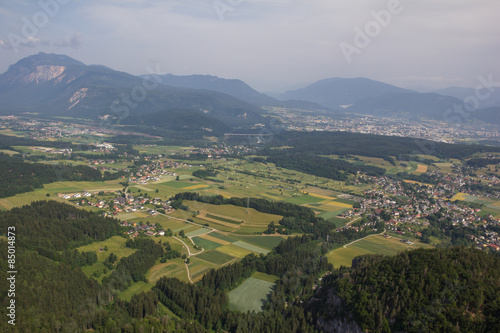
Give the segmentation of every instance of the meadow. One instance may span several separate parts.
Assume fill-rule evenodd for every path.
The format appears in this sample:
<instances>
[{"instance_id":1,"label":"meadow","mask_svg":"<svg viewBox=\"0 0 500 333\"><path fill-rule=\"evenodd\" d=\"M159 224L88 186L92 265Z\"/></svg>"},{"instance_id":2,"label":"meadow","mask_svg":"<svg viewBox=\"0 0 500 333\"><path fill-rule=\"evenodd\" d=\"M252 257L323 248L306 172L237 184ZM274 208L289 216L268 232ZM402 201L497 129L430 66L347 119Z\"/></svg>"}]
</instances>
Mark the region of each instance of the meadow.
<instances>
[{"instance_id":1,"label":"meadow","mask_svg":"<svg viewBox=\"0 0 500 333\"><path fill-rule=\"evenodd\" d=\"M275 282L269 282L274 278L262 273L256 273L246 280L239 286L228 293L229 299L229 309L231 310L243 312L261 312L270 294L275 286Z\"/></svg>"},{"instance_id":2,"label":"meadow","mask_svg":"<svg viewBox=\"0 0 500 333\"><path fill-rule=\"evenodd\" d=\"M328 261L336 267L345 266L350 267L354 258L360 255L371 254L394 255L402 251L410 250L420 248L429 248L433 246L415 241L412 246L399 241L401 238L390 236L390 238L386 238L381 235L372 235L353 243L331 251L326 256Z\"/></svg>"}]
</instances>

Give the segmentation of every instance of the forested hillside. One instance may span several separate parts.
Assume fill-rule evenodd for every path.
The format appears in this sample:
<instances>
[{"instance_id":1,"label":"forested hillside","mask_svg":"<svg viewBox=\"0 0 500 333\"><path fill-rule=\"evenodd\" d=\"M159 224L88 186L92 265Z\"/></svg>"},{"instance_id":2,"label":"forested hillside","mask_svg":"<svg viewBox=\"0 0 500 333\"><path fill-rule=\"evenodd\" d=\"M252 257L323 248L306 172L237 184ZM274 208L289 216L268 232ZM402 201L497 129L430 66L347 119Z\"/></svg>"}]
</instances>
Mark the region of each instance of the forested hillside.
<instances>
[{"instance_id":1,"label":"forested hillside","mask_svg":"<svg viewBox=\"0 0 500 333\"><path fill-rule=\"evenodd\" d=\"M275 134L270 144L273 147L290 147L287 151L294 153L321 155L359 155L383 158L389 156L394 156L401 160L405 160L404 156L419 154L433 155L442 158L454 158L461 159L479 152L500 152L500 147L495 147L475 145L457 144L450 144L406 137L400 137L366 134L343 132L306 132L288 131ZM273 155L273 150L265 150L264 155Z\"/></svg>"},{"instance_id":2,"label":"forested hillside","mask_svg":"<svg viewBox=\"0 0 500 333\"><path fill-rule=\"evenodd\" d=\"M500 332L500 257L477 250L459 247L445 249L419 250L402 253L394 257L374 256L364 256L354 260L352 269L342 268L324 279L323 284L309 305L316 317L317 327L333 333L335 326L340 327L353 320L363 331L380 332Z\"/></svg>"},{"instance_id":3,"label":"forested hillside","mask_svg":"<svg viewBox=\"0 0 500 333\"><path fill-rule=\"evenodd\" d=\"M115 173L105 172L104 176L99 170L87 166L81 165L73 166L69 164L61 165L51 165L39 163L30 163L17 159L11 158L0 153L0 187L3 189L0 192L0 198L5 197L9 197L19 193L23 193L32 191L37 188L42 188L43 184L47 184L58 181L98 181L116 179L125 174L123 172Z\"/></svg>"}]
</instances>

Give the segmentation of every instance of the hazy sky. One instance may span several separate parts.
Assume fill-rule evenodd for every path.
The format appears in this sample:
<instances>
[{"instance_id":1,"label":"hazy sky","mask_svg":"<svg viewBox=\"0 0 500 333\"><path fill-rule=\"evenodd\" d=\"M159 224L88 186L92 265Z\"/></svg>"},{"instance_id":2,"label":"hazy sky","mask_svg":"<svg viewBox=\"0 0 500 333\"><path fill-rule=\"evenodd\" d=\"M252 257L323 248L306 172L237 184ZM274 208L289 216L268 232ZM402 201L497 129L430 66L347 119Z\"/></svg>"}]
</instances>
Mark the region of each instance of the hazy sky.
<instances>
[{"instance_id":1,"label":"hazy sky","mask_svg":"<svg viewBox=\"0 0 500 333\"><path fill-rule=\"evenodd\" d=\"M498 24L500 1L494 0L356 0L121 0L0 0L0 73L23 57L40 52L66 54L87 64L100 64L133 74L146 74L148 66L157 68L161 72L179 75L196 74L210 74L225 78L239 78L261 91L281 91L302 86L327 77L366 77L406 87L427 86L439 88L453 85L474 87L478 84L477 77L492 75L495 81L500 81L500 29Z\"/></svg>"}]
</instances>

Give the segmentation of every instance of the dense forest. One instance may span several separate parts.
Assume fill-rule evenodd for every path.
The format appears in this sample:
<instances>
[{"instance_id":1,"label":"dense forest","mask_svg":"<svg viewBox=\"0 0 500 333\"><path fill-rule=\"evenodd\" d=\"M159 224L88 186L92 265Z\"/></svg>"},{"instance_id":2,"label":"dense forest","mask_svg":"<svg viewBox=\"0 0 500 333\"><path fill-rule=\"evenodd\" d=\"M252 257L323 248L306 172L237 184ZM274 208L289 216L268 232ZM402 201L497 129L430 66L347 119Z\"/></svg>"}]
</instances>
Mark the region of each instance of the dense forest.
<instances>
[{"instance_id":1,"label":"dense forest","mask_svg":"<svg viewBox=\"0 0 500 333\"><path fill-rule=\"evenodd\" d=\"M423 154L436 156L442 158L453 158L462 159L470 156L475 153L484 152L500 152L500 147L496 147L476 145L456 144L450 144L406 137L400 137L344 132L308 132L286 131L274 135L268 147L293 147L285 150L291 153L319 155L358 155L383 158L389 156L393 156L401 160L406 160L402 155L408 156L419 155ZM273 155L273 149L265 149L263 155Z\"/></svg>"},{"instance_id":2,"label":"dense forest","mask_svg":"<svg viewBox=\"0 0 500 333\"><path fill-rule=\"evenodd\" d=\"M2 189L0 193L0 198L5 197L9 197L19 193L23 193L32 191L37 188L43 188L43 184L46 184L58 181L99 181L116 179L125 175L123 172L113 174L107 171L103 176L100 171L87 166L80 165L74 166L67 164L48 165L48 164L24 162L18 159L9 157L0 153L0 185Z\"/></svg>"},{"instance_id":3,"label":"dense forest","mask_svg":"<svg viewBox=\"0 0 500 333\"><path fill-rule=\"evenodd\" d=\"M353 321L357 323L359 331L382 332L500 332L500 257L483 251L460 247L453 248L425 250L421 249L402 253L393 257L375 256L363 256L354 260L352 269L342 268L324 278L322 285L308 306L316 318L317 326L326 329Z\"/></svg>"},{"instance_id":4,"label":"dense forest","mask_svg":"<svg viewBox=\"0 0 500 333\"><path fill-rule=\"evenodd\" d=\"M333 159L309 154L299 153L277 153L273 152L267 159L267 162L274 163L276 166L298 171L317 176L342 181L347 181L350 175L356 175L359 171L371 176L379 176L384 175L385 169L374 166L366 165L355 165L345 161L337 159Z\"/></svg>"}]
</instances>

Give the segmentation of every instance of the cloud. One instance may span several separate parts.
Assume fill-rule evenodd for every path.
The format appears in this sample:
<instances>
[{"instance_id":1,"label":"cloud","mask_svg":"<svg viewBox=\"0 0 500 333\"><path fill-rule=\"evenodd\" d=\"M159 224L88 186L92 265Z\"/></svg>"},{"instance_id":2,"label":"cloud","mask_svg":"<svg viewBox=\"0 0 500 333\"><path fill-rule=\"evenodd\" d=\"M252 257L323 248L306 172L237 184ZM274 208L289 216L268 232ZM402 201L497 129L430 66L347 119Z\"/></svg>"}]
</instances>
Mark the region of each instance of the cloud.
<instances>
[{"instance_id":1,"label":"cloud","mask_svg":"<svg viewBox=\"0 0 500 333\"><path fill-rule=\"evenodd\" d=\"M83 43L83 35L79 33L75 33L70 37L66 37L62 39L57 40L52 43L52 46L60 48L72 48L76 49L80 48Z\"/></svg>"},{"instance_id":2,"label":"cloud","mask_svg":"<svg viewBox=\"0 0 500 333\"><path fill-rule=\"evenodd\" d=\"M11 35L9 39L1 40L0 41L0 46L4 49L10 50L14 49L25 48L33 48L42 42L39 39L32 37L25 38L17 35Z\"/></svg>"},{"instance_id":3,"label":"cloud","mask_svg":"<svg viewBox=\"0 0 500 333\"><path fill-rule=\"evenodd\" d=\"M0 39L0 46L2 49L13 50L17 50L29 48L33 48L42 46L46 46L56 48L71 48L78 49L82 45L83 39L83 35L79 33L75 33L71 36L66 36L66 37L54 40L44 39L40 39L33 37L29 37L25 38L21 36L14 34L9 35L8 38Z\"/></svg>"}]
</instances>

